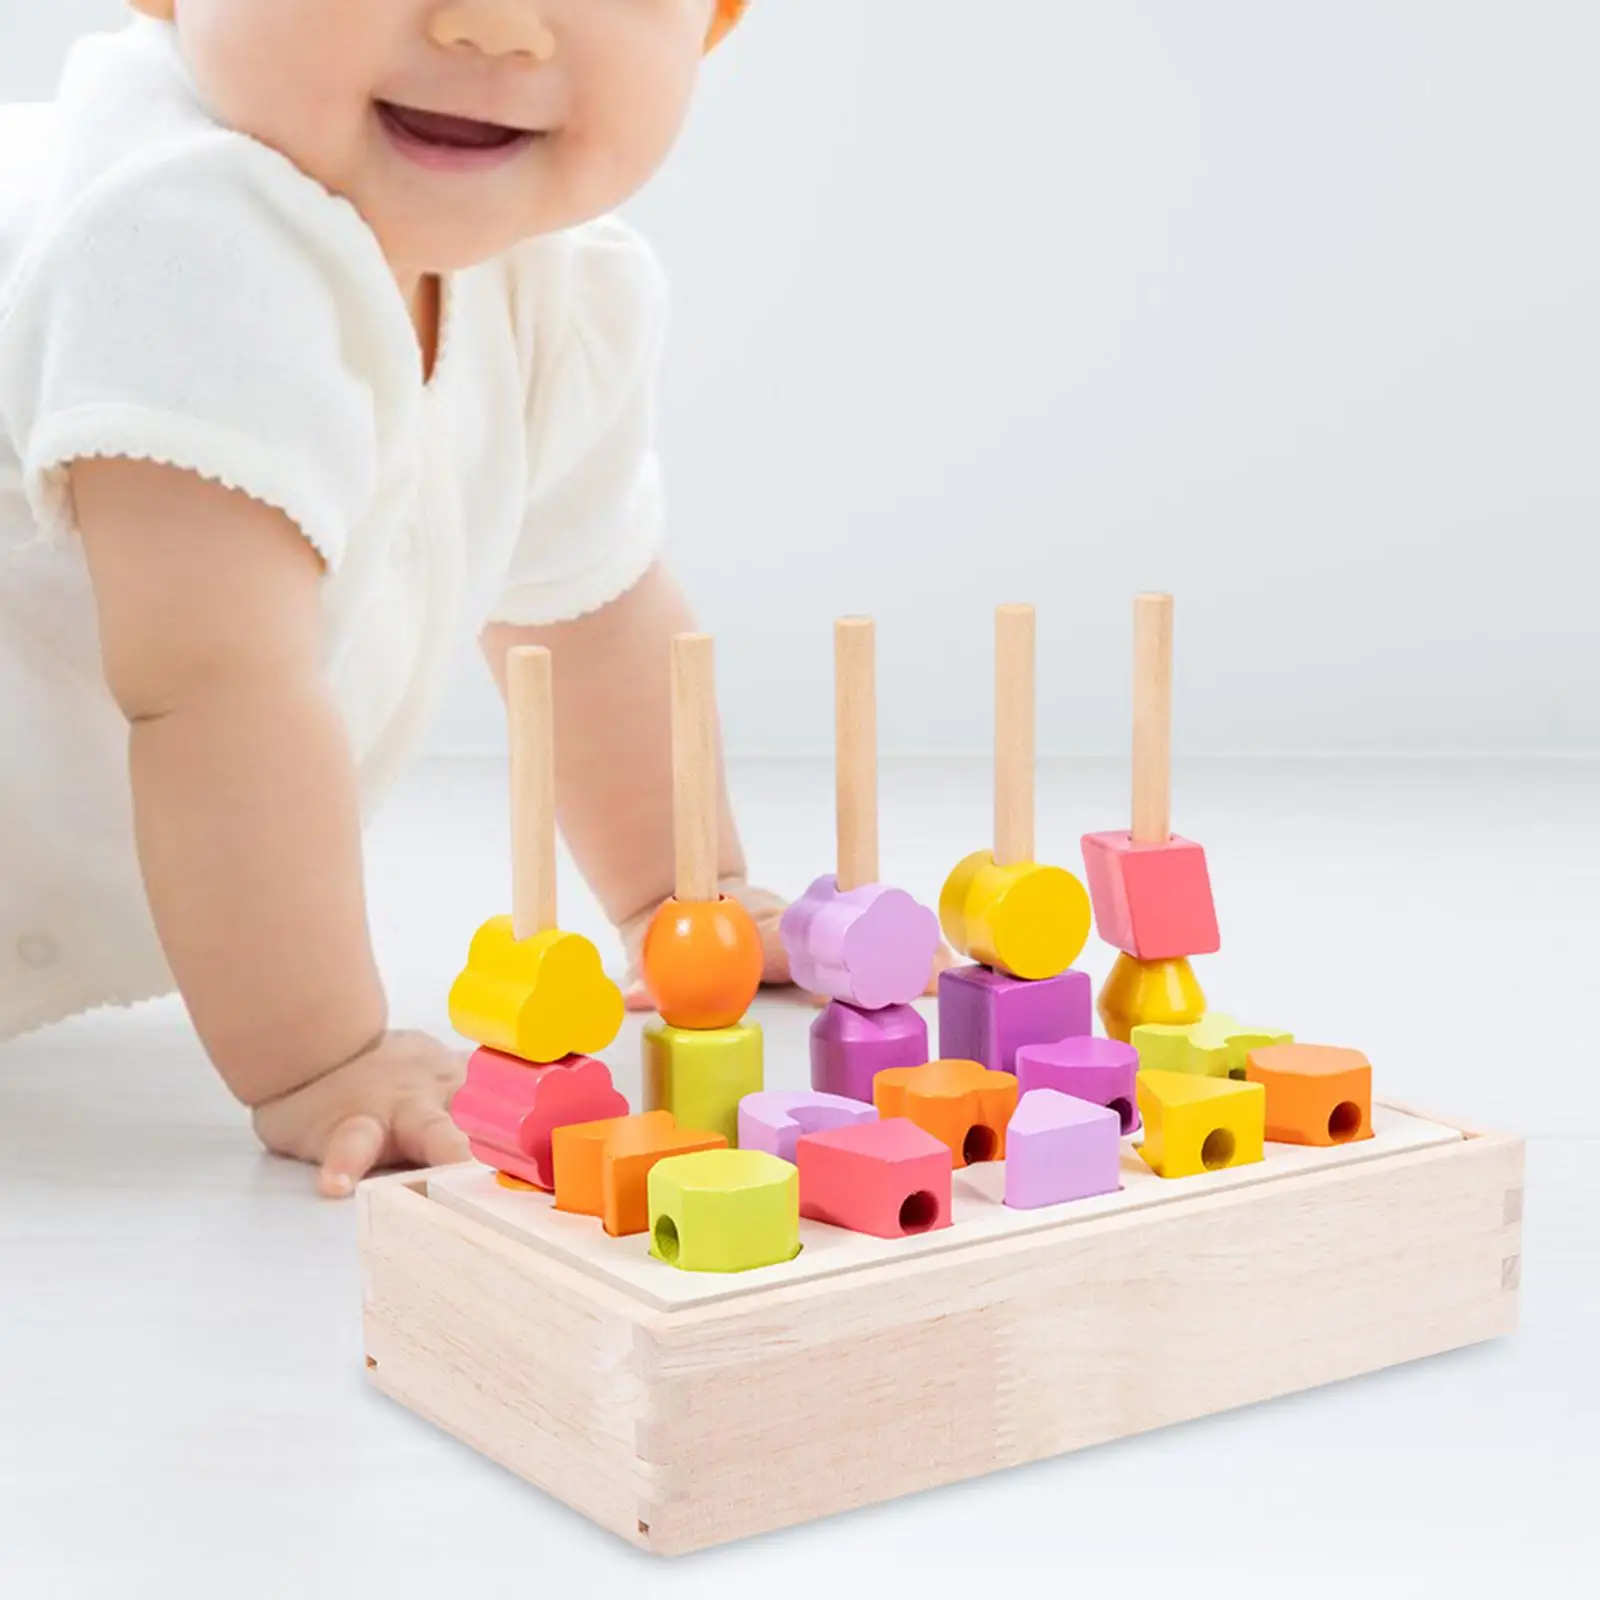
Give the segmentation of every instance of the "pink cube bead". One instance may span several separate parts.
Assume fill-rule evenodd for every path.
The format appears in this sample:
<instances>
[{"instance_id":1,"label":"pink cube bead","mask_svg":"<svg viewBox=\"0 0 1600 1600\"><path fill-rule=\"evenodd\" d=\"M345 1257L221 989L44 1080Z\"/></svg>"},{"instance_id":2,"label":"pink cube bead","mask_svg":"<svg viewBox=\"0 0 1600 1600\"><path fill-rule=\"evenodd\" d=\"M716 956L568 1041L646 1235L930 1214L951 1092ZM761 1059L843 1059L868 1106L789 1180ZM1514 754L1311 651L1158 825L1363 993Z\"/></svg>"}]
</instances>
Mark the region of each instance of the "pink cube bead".
<instances>
[{"instance_id":1,"label":"pink cube bead","mask_svg":"<svg viewBox=\"0 0 1600 1600\"><path fill-rule=\"evenodd\" d=\"M1015 1209L1034 1209L1120 1190L1120 1128L1114 1111L1045 1088L1023 1095L1008 1127L1004 1204Z\"/></svg>"},{"instance_id":2,"label":"pink cube bead","mask_svg":"<svg viewBox=\"0 0 1600 1600\"><path fill-rule=\"evenodd\" d=\"M815 1021L810 1031L811 1079L813 1089L872 1105L875 1074L890 1068L919 1066L930 1060L927 1023L909 1004L868 1011L834 1000Z\"/></svg>"},{"instance_id":3,"label":"pink cube bead","mask_svg":"<svg viewBox=\"0 0 1600 1600\"><path fill-rule=\"evenodd\" d=\"M1140 1055L1132 1045L1100 1037L1085 1036L1065 1039L1053 1044L1023 1046L1017 1052L1015 1068L1020 1092L1025 1095L1038 1089L1048 1089L1117 1111L1123 1136L1138 1132L1142 1125L1137 1106L1136 1086Z\"/></svg>"},{"instance_id":4,"label":"pink cube bead","mask_svg":"<svg viewBox=\"0 0 1600 1600\"><path fill-rule=\"evenodd\" d=\"M1022 1045L1055 1042L1066 1037L1088 1034L1093 1029L1092 983L1087 973L1074 969L1043 980L1021 980L983 966L966 966L941 972L938 993L940 1058L974 1060L991 1070L1014 1071L1017 1051Z\"/></svg>"},{"instance_id":5,"label":"pink cube bead","mask_svg":"<svg viewBox=\"0 0 1600 1600\"><path fill-rule=\"evenodd\" d=\"M1212 953L1220 949L1220 937L1204 850L1199 844L1174 836L1162 844L1136 843L1126 831L1087 834L1081 842L1098 933L1104 941L1140 961L1154 961Z\"/></svg>"}]
</instances>

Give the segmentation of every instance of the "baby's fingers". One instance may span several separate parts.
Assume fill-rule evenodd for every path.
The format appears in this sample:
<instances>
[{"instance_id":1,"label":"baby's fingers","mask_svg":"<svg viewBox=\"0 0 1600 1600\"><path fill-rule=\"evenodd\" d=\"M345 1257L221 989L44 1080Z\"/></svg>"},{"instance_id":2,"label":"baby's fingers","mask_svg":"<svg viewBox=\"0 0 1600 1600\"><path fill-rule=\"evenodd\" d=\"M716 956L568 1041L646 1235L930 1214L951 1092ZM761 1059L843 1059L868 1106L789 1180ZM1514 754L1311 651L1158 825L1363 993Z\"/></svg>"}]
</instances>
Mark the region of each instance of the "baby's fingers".
<instances>
[{"instance_id":1,"label":"baby's fingers","mask_svg":"<svg viewBox=\"0 0 1600 1600\"><path fill-rule=\"evenodd\" d=\"M377 1117L363 1113L348 1118L336 1126L326 1142L318 1184L321 1194L331 1198L344 1198L352 1194L356 1185L378 1162L387 1142L387 1130Z\"/></svg>"},{"instance_id":2,"label":"baby's fingers","mask_svg":"<svg viewBox=\"0 0 1600 1600\"><path fill-rule=\"evenodd\" d=\"M470 1151L466 1138L451 1120L446 1111L434 1104L423 1102L411 1102L401 1107L395 1119L395 1138L402 1159L426 1167L445 1166L469 1160Z\"/></svg>"}]
</instances>

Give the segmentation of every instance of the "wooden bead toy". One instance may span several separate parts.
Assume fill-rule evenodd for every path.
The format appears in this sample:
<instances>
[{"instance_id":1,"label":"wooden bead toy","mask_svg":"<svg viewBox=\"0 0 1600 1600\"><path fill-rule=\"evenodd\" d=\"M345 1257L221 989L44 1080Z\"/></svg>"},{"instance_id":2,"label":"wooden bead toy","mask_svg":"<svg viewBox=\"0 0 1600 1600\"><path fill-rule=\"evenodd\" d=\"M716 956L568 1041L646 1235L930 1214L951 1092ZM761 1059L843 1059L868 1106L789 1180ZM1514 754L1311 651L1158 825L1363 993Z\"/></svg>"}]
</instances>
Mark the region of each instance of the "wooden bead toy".
<instances>
[{"instance_id":1,"label":"wooden bead toy","mask_svg":"<svg viewBox=\"0 0 1600 1600\"><path fill-rule=\"evenodd\" d=\"M873 1120L879 1115L874 1107L849 1098L811 1091L791 1092L767 1091L748 1096L740 1103L738 1115L739 1149L762 1149L785 1160L794 1161L796 1144L802 1135Z\"/></svg>"},{"instance_id":2,"label":"wooden bead toy","mask_svg":"<svg viewBox=\"0 0 1600 1600\"><path fill-rule=\"evenodd\" d=\"M872 1104L874 1077L882 1070L924 1064L930 1057L927 1022L913 1006L901 1005L868 1012L837 1001L830 1003L811 1025L810 1036L811 1083L816 1091Z\"/></svg>"},{"instance_id":3,"label":"wooden bead toy","mask_svg":"<svg viewBox=\"0 0 1600 1600\"><path fill-rule=\"evenodd\" d=\"M651 1255L683 1271L737 1273L791 1260L800 1252L798 1174L795 1166L766 1152L723 1149L669 1157L652 1167L648 1178Z\"/></svg>"},{"instance_id":4,"label":"wooden bead toy","mask_svg":"<svg viewBox=\"0 0 1600 1600\"><path fill-rule=\"evenodd\" d=\"M672 1111L681 1126L720 1134L730 1146L738 1143L738 1105L747 1096L760 1092L764 1086L762 1030L752 1025L709 1030L690 1030L664 1025L646 1029L643 1036L644 1109Z\"/></svg>"},{"instance_id":5,"label":"wooden bead toy","mask_svg":"<svg viewBox=\"0 0 1600 1600\"><path fill-rule=\"evenodd\" d=\"M1142 1024L1132 1029L1130 1038L1143 1068L1190 1072L1209 1076L1245 1079L1245 1065L1249 1050L1292 1042L1291 1034L1243 1028L1232 1017L1207 1011L1197 1022L1182 1024Z\"/></svg>"},{"instance_id":6,"label":"wooden bead toy","mask_svg":"<svg viewBox=\"0 0 1600 1600\"><path fill-rule=\"evenodd\" d=\"M675 895L660 907L646 931L641 954L642 975L656 1007L670 1027L713 1031L739 1023L760 985L763 962L759 932L745 907L719 893L718 882L718 833L719 777L713 648L710 637L696 634L675 637L672 654L672 717L676 867Z\"/></svg>"},{"instance_id":7,"label":"wooden bead toy","mask_svg":"<svg viewBox=\"0 0 1600 1600\"><path fill-rule=\"evenodd\" d=\"M1065 973L1082 950L1090 930L1090 901L1082 882L1064 869L1034 863L1035 620L1032 606L1001 606L996 615L996 686L995 837L994 848L969 855L951 872L940 895L939 918L949 944L974 961L1017 978L1039 980Z\"/></svg>"},{"instance_id":8,"label":"wooden bead toy","mask_svg":"<svg viewBox=\"0 0 1600 1600\"><path fill-rule=\"evenodd\" d=\"M649 1227L647 1178L654 1165L670 1156L727 1147L723 1136L679 1128L670 1112L658 1111L557 1128L552 1137L555 1209L600 1218L608 1235L622 1237L645 1232Z\"/></svg>"},{"instance_id":9,"label":"wooden bead toy","mask_svg":"<svg viewBox=\"0 0 1600 1600\"><path fill-rule=\"evenodd\" d=\"M1153 961L1216 952L1220 941L1205 854L1199 845L1171 834L1170 826L1172 669L1172 598L1167 594L1147 594L1136 597L1134 621L1133 816L1131 831L1086 834L1082 846L1097 931L1102 939L1141 961Z\"/></svg>"},{"instance_id":10,"label":"wooden bead toy","mask_svg":"<svg viewBox=\"0 0 1600 1600\"><path fill-rule=\"evenodd\" d=\"M508 662L508 705L511 771L513 914L485 922L472 941L465 967L450 991L449 1012L454 1029L476 1043L540 1064L606 1049L620 1030L625 1006L619 988L604 974L598 951L589 940L556 927L555 815L551 662L547 649L531 647L512 650Z\"/></svg>"},{"instance_id":11,"label":"wooden bead toy","mask_svg":"<svg viewBox=\"0 0 1600 1600\"><path fill-rule=\"evenodd\" d=\"M553 1190L552 1134L559 1127L628 1115L627 1099L614 1088L609 1069L599 1060L576 1055L554 1064L535 1066L491 1049L481 1048L469 1060L465 1081L450 1103L450 1117L466 1136L474 1158L532 1187Z\"/></svg>"},{"instance_id":12,"label":"wooden bead toy","mask_svg":"<svg viewBox=\"0 0 1600 1600\"><path fill-rule=\"evenodd\" d=\"M893 1239L949 1227L951 1219L953 1161L949 1147L905 1118L872 1121L801 1137L796 1146L796 1162L799 1173L801 1216L871 1236Z\"/></svg>"},{"instance_id":13,"label":"wooden bead toy","mask_svg":"<svg viewBox=\"0 0 1600 1600\"><path fill-rule=\"evenodd\" d=\"M1037 1089L1022 1095L1010 1124L1004 1179L1004 1204L1014 1209L1036 1209L1120 1190L1121 1126L1117 1114L1108 1108L1048 1089Z\"/></svg>"},{"instance_id":14,"label":"wooden bead toy","mask_svg":"<svg viewBox=\"0 0 1600 1600\"><path fill-rule=\"evenodd\" d=\"M937 1138L950 1149L955 1168L1006 1158L1006 1131L1018 1100L1017 1080L1009 1073L991 1071L970 1060L938 1060L917 1067L881 1072L875 1080L875 1103L881 1118L905 1118Z\"/></svg>"},{"instance_id":15,"label":"wooden bead toy","mask_svg":"<svg viewBox=\"0 0 1600 1600\"><path fill-rule=\"evenodd\" d=\"M1262 1085L1266 1096L1266 1138L1274 1142L1326 1146L1371 1139L1371 1064L1360 1050L1292 1043L1250 1050L1247 1062L1248 1083Z\"/></svg>"},{"instance_id":16,"label":"wooden bead toy","mask_svg":"<svg viewBox=\"0 0 1600 1600\"><path fill-rule=\"evenodd\" d=\"M1145 1163L1159 1178L1174 1179L1262 1161L1264 1154L1266 1094L1260 1085L1188 1073L1141 1070L1137 1084L1139 1107L1145 1128L1143 1143L1136 1147Z\"/></svg>"},{"instance_id":17,"label":"wooden bead toy","mask_svg":"<svg viewBox=\"0 0 1600 1600\"><path fill-rule=\"evenodd\" d=\"M1134 1027L1147 1024L1182 1024L1198 1022L1206 1012L1206 997L1186 957L1145 963L1121 953L1101 990L1097 1005L1098 1014L1109 1038L1129 1043Z\"/></svg>"},{"instance_id":18,"label":"wooden bead toy","mask_svg":"<svg viewBox=\"0 0 1600 1600\"><path fill-rule=\"evenodd\" d=\"M904 891L878 883L877 755L873 624L867 618L840 619L835 628L836 873L819 878L787 909L779 926L795 983L803 989L868 1010L912 1002L926 991L939 941L938 918Z\"/></svg>"},{"instance_id":19,"label":"wooden bead toy","mask_svg":"<svg viewBox=\"0 0 1600 1600\"><path fill-rule=\"evenodd\" d=\"M1051 978L1030 981L1015 978L983 966L969 966L942 971L938 982L939 1051L944 1058L975 1060L993 1070L1013 1072L1019 1047L1091 1033L1093 1024L1093 989L1087 973L1072 969Z\"/></svg>"},{"instance_id":20,"label":"wooden bead toy","mask_svg":"<svg viewBox=\"0 0 1600 1600\"><path fill-rule=\"evenodd\" d=\"M1141 1126L1137 1108L1136 1082L1140 1058L1132 1045L1111 1039L1085 1036L1064 1039L1056 1043L1028 1045L1018 1049L1015 1070L1023 1102L1033 1092L1047 1089L1112 1110L1118 1116L1121 1135L1137 1133Z\"/></svg>"}]
</instances>

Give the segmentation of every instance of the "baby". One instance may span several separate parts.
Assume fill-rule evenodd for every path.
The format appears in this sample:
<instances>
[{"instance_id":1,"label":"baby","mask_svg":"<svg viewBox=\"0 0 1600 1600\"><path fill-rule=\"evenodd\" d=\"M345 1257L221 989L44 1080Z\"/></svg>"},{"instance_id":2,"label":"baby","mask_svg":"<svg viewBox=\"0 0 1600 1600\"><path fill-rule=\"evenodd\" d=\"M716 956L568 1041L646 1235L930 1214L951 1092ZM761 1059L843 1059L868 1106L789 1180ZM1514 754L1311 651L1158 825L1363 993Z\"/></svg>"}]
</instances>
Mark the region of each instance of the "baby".
<instances>
[{"instance_id":1,"label":"baby","mask_svg":"<svg viewBox=\"0 0 1600 1600\"><path fill-rule=\"evenodd\" d=\"M377 1163L446 1163L467 1153L447 1113L459 1059L443 1042L390 1029L363 905L361 826L426 732L462 627L476 631L497 677L511 647L536 642L552 649L559 725L558 810L568 846L631 954L672 881L667 645L693 618L659 558L663 511L652 414L666 298L652 255L610 212L652 177L680 133L705 50L737 20L742 0L132 0L138 19L76 48L52 106L0 108L0 1038L95 1007L179 990L212 1061L269 1148L319 1165L323 1192L344 1195ZM775 896L748 887L737 833L725 816L721 874L762 926L769 982L785 981Z\"/></svg>"}]
</instances>

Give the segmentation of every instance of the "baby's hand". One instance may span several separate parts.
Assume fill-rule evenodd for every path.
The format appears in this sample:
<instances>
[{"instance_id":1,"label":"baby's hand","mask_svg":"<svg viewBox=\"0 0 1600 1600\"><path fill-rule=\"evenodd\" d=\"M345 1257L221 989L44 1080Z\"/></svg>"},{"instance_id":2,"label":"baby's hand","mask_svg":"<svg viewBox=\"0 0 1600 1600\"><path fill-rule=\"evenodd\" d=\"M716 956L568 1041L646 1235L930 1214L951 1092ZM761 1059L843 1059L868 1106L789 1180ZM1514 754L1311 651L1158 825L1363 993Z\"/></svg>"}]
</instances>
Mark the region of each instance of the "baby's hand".
<instances>
[{"instance_id":1,"label":"baby's hand","mask_svg":"<svg viewBox=\"0 0 1600 1600\"><path fill-rule=\"evenodd\" d=\"M329 1197L350 1196L357 1182L377 1165L444 1165L468 1159L467 1140L451 1121L445 1108L464 1077L464 1059L431 1036L417 1032L390 1032L362 1054L319 1079L253 1109L253 1126L262 1143L273 1152L320 1166L318 1188Z\"/></svg>"}]
</instances>

